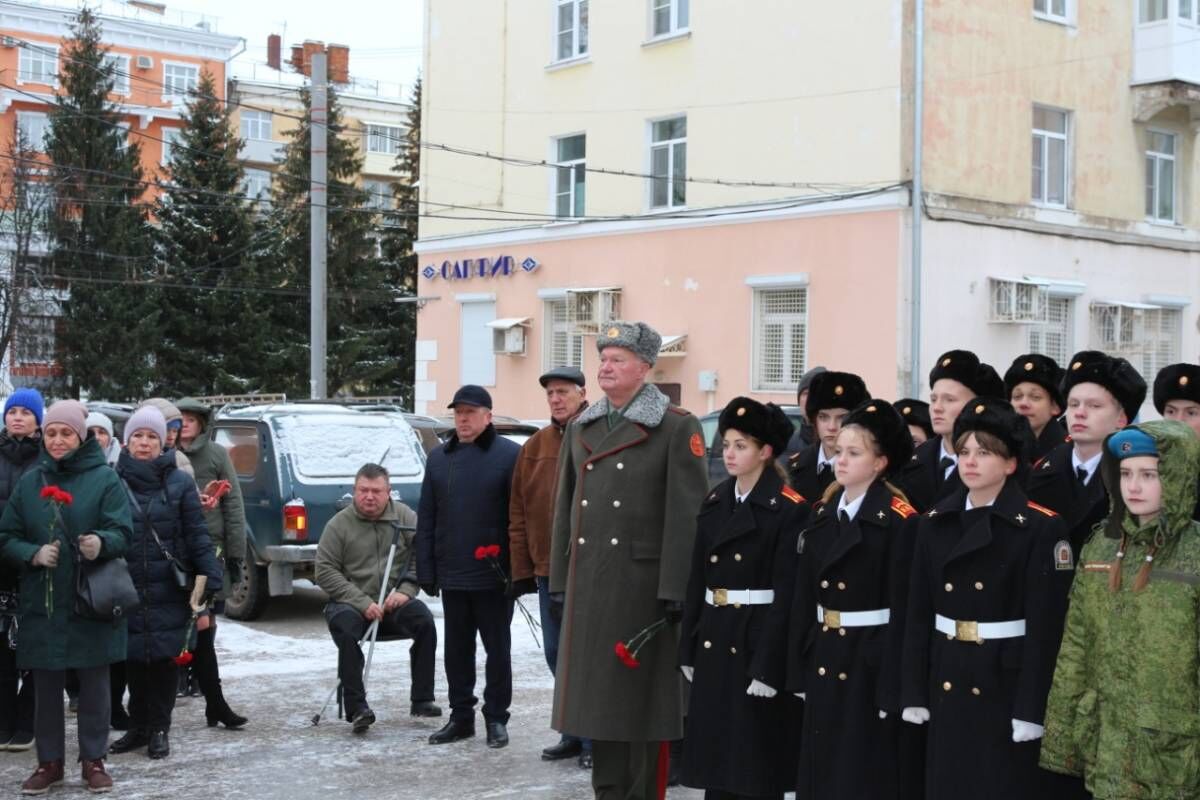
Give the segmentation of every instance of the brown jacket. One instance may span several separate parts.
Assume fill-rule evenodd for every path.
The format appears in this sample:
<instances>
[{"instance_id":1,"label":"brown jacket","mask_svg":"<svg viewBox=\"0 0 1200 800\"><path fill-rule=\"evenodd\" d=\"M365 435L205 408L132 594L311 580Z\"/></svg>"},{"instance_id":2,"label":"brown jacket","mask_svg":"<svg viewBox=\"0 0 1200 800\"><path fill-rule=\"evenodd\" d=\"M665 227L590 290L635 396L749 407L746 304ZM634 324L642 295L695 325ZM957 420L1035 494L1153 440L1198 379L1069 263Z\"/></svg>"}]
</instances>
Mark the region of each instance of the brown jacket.
<instances>
[{"instance_id":1,"label":"brown jacket","mask_svg":"<svg viewBox=\"0 0 1200 800\"><path fill-rule=\"evenodd\" d=\"M509 513L509 526L511 577L514 582L534 577L548 577L550 569L550 549L559 458L565 427L552 423L529 438L522 447L513 474ZM585 402L580 411L586 408Z\"/></svg>"}]
</instances>

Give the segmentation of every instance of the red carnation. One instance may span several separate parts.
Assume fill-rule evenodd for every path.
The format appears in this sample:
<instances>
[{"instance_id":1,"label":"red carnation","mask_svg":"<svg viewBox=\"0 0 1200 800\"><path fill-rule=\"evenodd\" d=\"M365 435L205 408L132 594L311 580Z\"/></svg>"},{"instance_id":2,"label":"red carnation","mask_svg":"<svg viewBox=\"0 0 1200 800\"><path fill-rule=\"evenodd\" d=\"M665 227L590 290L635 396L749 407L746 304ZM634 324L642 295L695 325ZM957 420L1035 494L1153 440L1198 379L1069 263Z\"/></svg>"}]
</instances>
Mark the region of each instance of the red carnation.
<instances>
[{"instance_id":1,"label":"red carnation","mask_svg":"<svg viewBox=\"0 0 1200 800\"><path fill-rule=\"evenodd\" d=\"M73 502L73 497L69 492L56 488L55 486L56 492L55 500L64 505L71 505Z\"/></svg>"},{"instance_id":2,"label":"red carnation","mask_svg":"<svg viewBox=\"0 0 1200 800\"><path fill-rule=\"evenodd\" d=\"M187 666L193 661L193 654L189 651L185 650L176 656L173 660L175 664L182 667Z\"/></svg>"},{"instance_id":3,"label":"red carnation","mask_svg":"<svg viewBox=\"0 0 1200 800\"><path fill-rule=\"evenodd\" d=\"M614 648L617 657L625 666L632 669L639 667L640 663L637 658L638 653L646 643L668 624L666 618L661 618L642 629L632 636L627 642L623 641L617 642Z\"/></svg>"},{"instance_id":4,"label":"red carnation","mask_svg":"<svg viewBox=\"0 0 1200 800\"><path fill-rule=\"evenodd\" d=\"M633 669L640 667L640 663L636 658L629 650L624 642L617 642L614 649L617 656L626 667Z\"/></svg>"},{"instance_id":5,"label":"red carnation","mask_svg":"<svg viewBox=\"0 0 1200 800\"><path fill-rule=\"evenodd\" d=\"M474 556L476 560L484 560L487 556L487 548L483 546L478 546L475 550Z\"/></svg>"},{"instance_id":6,"label":"red carnation","mask_svg":"<svg viewBox=\"0 0 1200 800\"><path fill-rule=\"evenodd\" d=\"M58 490L57 487L48 485L42 488L40 492L40 497L43 499L49 499L53 497Z\"/></svg>"},{"instance_id":7,"label":"red carnation","mask_svg":"<svg viewBox=\"0 0 1200 800\"><path fill-rule=\"evenodd\" d=\"M500 545L496 544L492 544L485 548L486 556L493 558L499 557L501 550Z\"/></svg>"}]
</instances>

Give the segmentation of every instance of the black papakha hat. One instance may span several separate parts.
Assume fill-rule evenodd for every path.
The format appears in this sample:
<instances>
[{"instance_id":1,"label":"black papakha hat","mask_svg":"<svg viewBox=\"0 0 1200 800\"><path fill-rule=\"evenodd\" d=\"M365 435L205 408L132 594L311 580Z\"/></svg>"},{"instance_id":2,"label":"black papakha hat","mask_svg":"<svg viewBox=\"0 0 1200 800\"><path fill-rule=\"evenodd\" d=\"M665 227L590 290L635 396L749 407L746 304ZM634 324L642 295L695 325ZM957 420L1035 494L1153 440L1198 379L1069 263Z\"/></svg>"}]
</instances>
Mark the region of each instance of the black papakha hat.
<instances>
[{"instance_id":1,"label":"black papakha hat","mask_svg":"<svg viewBox=\"0 0 1200 800\"><path fill-rule=\"evenodd\" d=\"M1179 363L1166 366L1160 370L1154 381L1153 390L1153 403L1160 416L1164 413L1166 403L1172 400L1186 400L1200 404L1200 365L1185 363Z\"/></svg>"},{"instance_id":2,"label":"black papakha hat","mask_svg":"<svg viewBox=\"0 0 1200 800\"><path fill-rule=\"evenodd\" d=\"M1016 411L1008 401L990 397L978 397L966 403L955 422L952 439L957 443L964 434L971 432L984 432L993 435L1006 446L1009 456L1018 459L1018 464L1027 464L1034 445L1034 435L1027 419Z\"/></svg>"},{"instance_id":3,"label":"black papakha hat","mask_svg":"<svg viewBox=\"0 0 1200 800\"><path fill-rule=\"evenodd\" d=\"M1064 371L1053 358L1039 354L1031 353L1018 356L1004 375L1004 384L1006 392L1006 398L1010 398L1014 388L1021 383L1026 382L1033 383L1045 389L1062 411L1066 406L1060 389Z\"/></svg>"},{"instance_id":4,"label":"black papakha hat","mask_svg":"<svg viewBox=\"0 0 1200 800\"><path fill-rule=\"evenodd\" d=\"M810 421L823 409L842 408L849 410L854 408L870 397L863 379L854 373L827 371L816 375L810 384L804 412Z\"/></svg>"},{"instance_id":5,"label":"black papakha hat","mask_svg":"<svg viewBox=\"0 0 1200 800\"><path fill-rule=\"evenodd\" d=\"M1148 391L1146 382L1132 365L1124 358L1110 356L1100 351L1081 351L1072 357L1066 368L1061 390L1063 397L1069 397L1071 388L1082 383L1096 383L1109 391L1123 408L1128 423L1132 423L1137 416Z\"/></svg>"},{"instance_id":6,"label":"black papakha hat","mask_svg":"<svg viewBox=\"0 0 1200 800\"><path fill-rule=\"evenodd\" d=\"M723 436L727 430L733 429L759 440L762 443L771 445L776 457L783 454L794 431L793 423L778 406L772 403L764 404L750 398L738 396L731 401L721 412L718 422L718 433Z\"/></svg>"},{"instance_id":7,"label":"black papakha hat","mask_svg":"<svg viewBox=\"0 0 1200 800\"><path fill-rule=\"evenodd\" d=\"M931 371L929 377L929 385L931 389L938 380L945 379L955 380L969 389L978 397L992 397L1001 399L1005 397L1004 385L995 369L989 365L981 362L974 352L963 350L951 350L940 356Z\"/></svg>"},{"instance_id":8,"label":"black papakha hat","mask_svg":"<svg viewBox=\"0 0 1200 800\"><path fill-rule=\"evenodd\" d=\"M889 461L884 476L891 475L909 463L913 453L914 445L904 417L891 403L881 399L868 399L852 410L842 422L843 429L850 425L858 425L869 431Z\"/></svg>"},{"instance_id":9,"label":"black papakha hat","mask_svg":"<svg viewBox=\"0 0 1200 800\"><path fill-rule=\"evenodd\" d=\"M913 398L903 398L892 404L904 419L907 425L915 425L923 429L928 439L934 436L928 402Z\"/></svg>"}]
</instances>

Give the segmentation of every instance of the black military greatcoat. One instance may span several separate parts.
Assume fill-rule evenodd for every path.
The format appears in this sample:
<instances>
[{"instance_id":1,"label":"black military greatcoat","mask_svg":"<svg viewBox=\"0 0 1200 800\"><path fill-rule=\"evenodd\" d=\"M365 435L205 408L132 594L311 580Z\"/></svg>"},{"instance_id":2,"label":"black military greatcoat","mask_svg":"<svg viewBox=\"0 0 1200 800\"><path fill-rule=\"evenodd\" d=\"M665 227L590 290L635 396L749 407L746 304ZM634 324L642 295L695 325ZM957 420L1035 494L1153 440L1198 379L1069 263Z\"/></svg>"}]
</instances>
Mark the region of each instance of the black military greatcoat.
<instances>
[{"instance_id":1,"label":"black military greatcoat","mask_svg":"<svg viewBox=\"0 0 1200 800\"><path fill-rule=\"evenodd\" d=\"M817 502L834 478L832 465L823 471L818 469L818 455L821 445L819 441L808 446L791 456L788 461L787 467L791 484L795 490L812 503Z\"/></svg>"},{"instance_id":2,"label":"black military greatcoat","mask_svg":"<svg viewBox=\"0 0 1200 800\"><path fill-rule=\"evenodd\" d=\"M1040 461L1033 465L1026 481L1026 493L1029 499L1058 513L1068 527L1073 553L1078 554L1090 536L1095 525L1103 520L1108 512L1108 496L1098 468L1085 486L1078 480L1072 460L1073 444L1068 442L1059 445Z\"/></svg>"},{"instance_id":3,"label":"black military greatcoat","mask_svg":"<svg viewBox=\"0 0 1200 800\"><path fill-rule=\"evenodd\" d=\"M903 489L910 504L920 512L927 511L940 500L960 489L963 485L956 469L951 471L948 477L945 476L945 468L941 466L941 436L934 436L917 448L909 464L902 468L896 477L895 483Z\"/></svg>"}]
</instances>

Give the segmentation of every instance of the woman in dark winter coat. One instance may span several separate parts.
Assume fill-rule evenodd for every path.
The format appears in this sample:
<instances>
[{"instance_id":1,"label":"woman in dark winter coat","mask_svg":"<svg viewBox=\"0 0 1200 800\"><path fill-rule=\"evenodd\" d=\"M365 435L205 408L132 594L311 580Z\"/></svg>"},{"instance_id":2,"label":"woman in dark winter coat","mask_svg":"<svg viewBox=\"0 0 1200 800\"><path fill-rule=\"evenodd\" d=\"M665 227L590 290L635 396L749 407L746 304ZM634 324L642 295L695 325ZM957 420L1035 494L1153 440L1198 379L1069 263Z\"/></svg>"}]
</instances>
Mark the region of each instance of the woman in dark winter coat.
<instances>
[{"instance_id":1,"label":"woman in dark winter coat","mask_svg":"<svg viewBox=\"0 0 1200 800\"><path fill-rule=\"evenodd\" d=\"M159 409L144 405L131 416L125 427L126 450L120 454L116 470L128 492L133 510L133 537L126 558L142 604L130 617L126 667L130 696L129 710L131 721L129 732L112 744L112 753L124 753L147 745L150 759L169 756L169 731L177 683L177 657L193 648L191 620L207 620L202 603L193 608L190 588L178 585L176 567L206 578L206 594L220 589L221 572L205 525L195 481L177 468L174 452L162 450L166 435L166 421Z\"/></svg>"},{"instance_id":2,"label":"woman in dark winter coat","mask_svg":"<svg viewBox=\"0 0 1200 800\"><path fill-rule=\"evenodd\" d=\"M919 518L904 642L901 698L905 722L928 725L926 772L927 797L933 800L997 800L1063 797L1060 777L1038 768L1039 744L1046 703L1063 626L1066 593L1073 576L1074 558L1065 524L1057 514L1027 500L1020 477L1033 436L1028 423L1007 402L977 398L966 405L953 427L959 472L964 485Z\"/></svg>"},{"instance_id":3,"label":"woman in dark winter coat","mask_svg":"<svg viewBox=\"0 0 1200 800\"><path fill-rule=\"evenodd\" d=\"M904 417L886 401L871 398L852 410L843 422L834 454L834 483L826 490L810 523L800 537L798 576L790 625L788 689L806 699L796 800L883 800L918 796L920 789L920 766L907 763L920 753L920 735L901 730L899 697L901 648L916 512L886 478L910 461L914 444Z\"/></svg>"},{"instance_id":4,"label":"woman in dark winter coat","mask_svg":"<svg viewBox=\"0 0 1200 800\"><path fill-rule=\"evenodd\" d=\"M774 457L787 443L793 428L780 408L739 396L726 407L719 420L726 469L732 476L709 493L700 510L680 642L680 666L692 685L683 749L682 784L705 789L706 800L731 800L735 798L779 798L793 786L800 703L782 690L786 671L785 641L788 609L795 578L795 542L810 509L806 501L786 483Z\"/></svg>"},{"instance_id":5,"label":"woman in dark winter coat","mask_svg":"<svg viewBox=\"0 0 1200 800\"><path fill-rule=\"evenodd\" d=\"M0 749L15 751L27 750L33 744L34 699L31 673L17 669L16 649L19 596L19 571L7 564L0 563ZM0 512L2 512L20 477L35 464L41 450L40 427L44 406L42 396L34 389L18 389L4 403L4 427L0 434Z\"/></svg>"}]
</instances>

